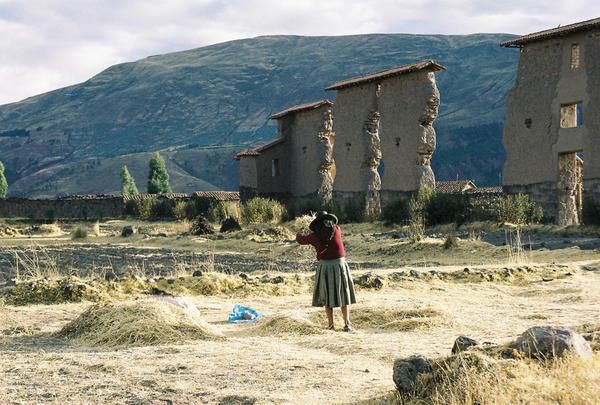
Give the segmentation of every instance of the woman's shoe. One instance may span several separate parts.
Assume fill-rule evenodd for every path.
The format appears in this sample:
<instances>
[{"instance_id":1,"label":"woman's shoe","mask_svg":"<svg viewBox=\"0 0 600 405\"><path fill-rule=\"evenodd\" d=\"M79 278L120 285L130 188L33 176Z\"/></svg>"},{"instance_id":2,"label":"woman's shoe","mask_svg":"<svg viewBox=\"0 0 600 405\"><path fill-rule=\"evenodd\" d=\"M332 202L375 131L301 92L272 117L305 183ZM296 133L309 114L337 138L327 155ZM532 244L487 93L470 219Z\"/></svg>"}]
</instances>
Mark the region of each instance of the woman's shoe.
<instances>
[{"instance_id":1,"label":"woman's shoe","mask_svg":"<svg viewBox=\"0 0 600 405\"><path fill-rule=\"evenodd\" d=\"M335 331L335 328L333 324L331 325L329 325L327 329L330 330Z\"/></svg>"},{"instance_id":2,"label":"woman's shoe","mask_svg":"<svg viewBox=\"0 0 600 405\"><path fill-rule=\"evenodd\" d=\"M348 322L347 325L346 323L343 329L344 332L352 332L354 331L352 327Z\"/></svg>"}]
</instances>

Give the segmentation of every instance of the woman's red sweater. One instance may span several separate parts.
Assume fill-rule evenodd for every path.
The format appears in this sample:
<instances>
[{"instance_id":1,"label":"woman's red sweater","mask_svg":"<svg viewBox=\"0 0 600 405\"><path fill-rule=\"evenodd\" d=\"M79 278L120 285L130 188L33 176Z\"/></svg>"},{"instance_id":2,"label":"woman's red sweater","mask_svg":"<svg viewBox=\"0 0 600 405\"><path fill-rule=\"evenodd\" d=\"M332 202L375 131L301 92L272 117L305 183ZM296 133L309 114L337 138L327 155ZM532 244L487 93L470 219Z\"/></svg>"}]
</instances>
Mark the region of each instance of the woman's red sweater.
<instances>
[{"instance_id":1,"label":"woman's red sweater","mask_svg":"<svg viewBox=\"0 0 600 405\"><path fill-rule=\"evenodd\" d=\"M335 228L323 228L318 235L314 232L308 235L297 234L296 239L299 244L305 245L309 244L316 248L315 249L317 254L317 260L332 260L347 256L345 250L341 236L341 228L336 225Z\"/></svg>"}]
</instances>

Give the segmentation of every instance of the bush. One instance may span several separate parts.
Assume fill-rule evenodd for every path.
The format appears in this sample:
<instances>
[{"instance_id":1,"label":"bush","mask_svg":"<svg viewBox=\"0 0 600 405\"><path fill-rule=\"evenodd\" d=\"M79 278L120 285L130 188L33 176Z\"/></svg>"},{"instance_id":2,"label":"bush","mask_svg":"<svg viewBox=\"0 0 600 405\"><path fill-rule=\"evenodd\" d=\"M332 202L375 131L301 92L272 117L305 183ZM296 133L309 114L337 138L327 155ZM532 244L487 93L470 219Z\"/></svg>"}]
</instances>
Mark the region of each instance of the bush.
<instances>
[{"instance_id":1,"label":"bush","mask_svg":"<svg viewBox=\"0 0 600 405\"><path fill-rule=\"evenodd\" d=\"M240 216L240 211L239 207L234 205L230 203L222 202L217 202L216 204L212 205L208 211L208 218L210 222L216 223L220 223L229 218L233 218L239 222Z\"/></svg>"},{"instance_id":2,"label":"bush","mask_svg":"<svg viewBox=\"0 0 600 405\"><path fill-rule=\"evenodd\" d=\"M452 249L458 247L459 244L458 239L455 234L451 234L446 237L446 238L443 245L444 249Z\"/></svg>"},{"instance_id":3,"label":"bush","mask_svg":"<svg viewBox=\"0 0 600 405\"><path fill-rule=\"evenodd\" d=\"M83 226L77 226L72 233L72 239L83 239L87 238L88 234L87 228Z\"/></svg>"},{"instance_id":4,"label":"bush","mask_svg":"<svg viewBox=\"0 0 600 405\"><path fill-rule=\"evenodd\" d=\"M586 197L583 202L582 219L583 223L587 225L600 225L600 202L597 201L589 197Z\"/></svg>"},{"instance_id":5,"label":"bush","mask_svg":"<svg viewBox=\"0 0 600 405\"><path fill-rule=\"evenodd\" d=\"M502 223L511 223L517 225L522 225L540 223L543 217L543 211L541 207L532 201L528 195L524 194L518 194L500 197L496 210L496 220Z\"/></svg>"},{"instance_id":6,"label":"bush","mask_svg":"<svg viewBox=\"0 0 600 405\"><path fill-rule=\"evenodd\" d=\"M179 221L183 221L184 220L189 219L187 215L188 211L188 203L183 201L177 201L173 207L172 212L173 216Z\"/></svg>"},{"instance_id":7,"label":"bush","mask_svg":"<svg viewBox=\"0 0 600 405\"><path fill-rule=\"evenodd\" d=\"M286 210L281 203L275 200L260 197L256 197L247 201L241 208L241 218L243 222L247 224L254 223L277 223L281 222Z\"/></svg>"},{"instance_id":8,"label":"bush","mask_svg":"<svg viewBox=\"0 0 600 405\"><path fill-rule=\"evenodd\" d=\"M451 223L456 223L457 225L461 225L470 220L470 213L471 211L468 196L461 194L443 194L433 194L427 204L426 209L427 225L435 225Z\"/></svg>"},{"instance_id":9,"label":"bush","mask_svg":"<svg viewBox=\"0 0 600 405\"><path fill-rule=\"evenodd\" d=\"M413 242L417 242L423 239L425 230L425 225L427 222L427 207L431 200L433 195L432 191L428 189L420 189L418 193L411 198L408 205L409 209L409 216L408 233L409 239Z\"/></svg>"},{"instance_id":10,"label":"bush","mask_svg":"<svg viewBox=\"0 0 600 405\"><path fill-rule=\"evenodd\" d=\"M400 198L385 205L382 212L383 220L388 224L406 224L408 221L410 216L409 205L409 198Z\"/></svg>"},{"instance_id":11,"label":"bush","mask_svg":"<svg viewBox=\"0 0 600 405\"><path fill-rule=\"evenodd\" d=\"M150 219L152 216L154 201L153 199L141 199L135 201L134 206L134 216L138 217L139 219L146 220Z\"/></svg>"}]
</instances>

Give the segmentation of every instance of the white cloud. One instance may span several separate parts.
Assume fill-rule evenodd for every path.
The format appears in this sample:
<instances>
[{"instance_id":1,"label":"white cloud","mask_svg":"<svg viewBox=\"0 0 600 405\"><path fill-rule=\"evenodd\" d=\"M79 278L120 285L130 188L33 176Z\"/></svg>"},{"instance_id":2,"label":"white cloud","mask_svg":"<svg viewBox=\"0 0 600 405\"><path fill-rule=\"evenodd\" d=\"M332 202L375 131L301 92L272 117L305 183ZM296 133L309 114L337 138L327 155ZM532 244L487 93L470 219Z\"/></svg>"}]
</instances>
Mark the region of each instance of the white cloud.
<instances>
[{"instance_id":1,"label":"white cloud","mask_svg":"<svg viewBox=\"0 0 600 405\"><path fill-rule=\"evenodd\" d=\"M380 32L397 32L443 34L466 34L478 32L508 32L521 34L598 16L589 14L596 4L590 0L571 0L567 2L541 2L529 0L482 1L472 0L363 0L359 1L339 0L164 0L0 0L0 104L16 101L32 95L85 80L112 64L134 60L150 55L193 48L227 40L263 35L284 34L309 35L341 35Z\"/></svg>"}]
</instances>

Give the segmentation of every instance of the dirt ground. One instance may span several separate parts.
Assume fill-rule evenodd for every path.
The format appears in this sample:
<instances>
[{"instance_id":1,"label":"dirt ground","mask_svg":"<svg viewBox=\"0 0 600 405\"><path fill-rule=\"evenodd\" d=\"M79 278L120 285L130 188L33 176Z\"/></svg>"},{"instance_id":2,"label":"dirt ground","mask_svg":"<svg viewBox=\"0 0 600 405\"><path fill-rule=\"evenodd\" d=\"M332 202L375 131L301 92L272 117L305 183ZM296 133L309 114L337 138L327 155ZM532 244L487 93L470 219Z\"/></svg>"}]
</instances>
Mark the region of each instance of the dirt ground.
<instances>
[{"instance_id":1,"label":"dirt ground","mask_svg":"<svg viewBox=\"0 0 600 405\"><path fill-rule=\"evenodd\" d=\"M460 335L498 343L507 341L534 325L576 326L598 321L600 310L600 253L596 247L581 249L570 243L528 256L528 262L562 264L570 275L550 278L532 276L526 283L510 283L498 281L460 282L438 278L415 278L387 284L380 290L358 289L358 303L352 308L355 313L392 309L431 309L437 313L429 323L398 329L369 325L350 333L325 330L324 320L318 309L310 307L311 298L308 293L289 296L241 298L222 296L196 296L192 298L203 318L225 334L225 340L111 350L84 347L51 335L82 313L91 303L75 303L55 305L0 306L0 404L62 403L186 404L191 403L255 404L272 403L380 403L393 397L392 364L395 358L418 354L434 357L448 355L456 337ZM437 247L434 253L428 252L425 262L404 267L381 260L381 267L355 265L354 276L370 271L387 279L392 273L416 269L421 273L462 271L471 254L484 269L506 266L508 259L501 245L476 240L454 252ZM320 333L307 335L288 333L257 333L260 323L279 315L287 315L316 320L323 328ZM379 233L350 229L349 252L362 240L374 242L362 245L359 257L371 262L378 262L362 251L386 248L405 249L394 239L380 237ZM265 318L257 324L232 325L225 321L235 302L249 305L263 313ZM274 241L260 246L270 251L256 256L274 258L296 247ZM13 240L0 240L0 251L7 251L18 246ZM172 239L174 249L185 249L186 241ZM219 249L232 250L227 238ZM595 243L593 237L586 236L586 243ZM283 272L307 271L304 267ZM470 271L478 272L478 267L469 265ZM388 255L393 259L398 253Z\"/></svg>"}]
</instances>

